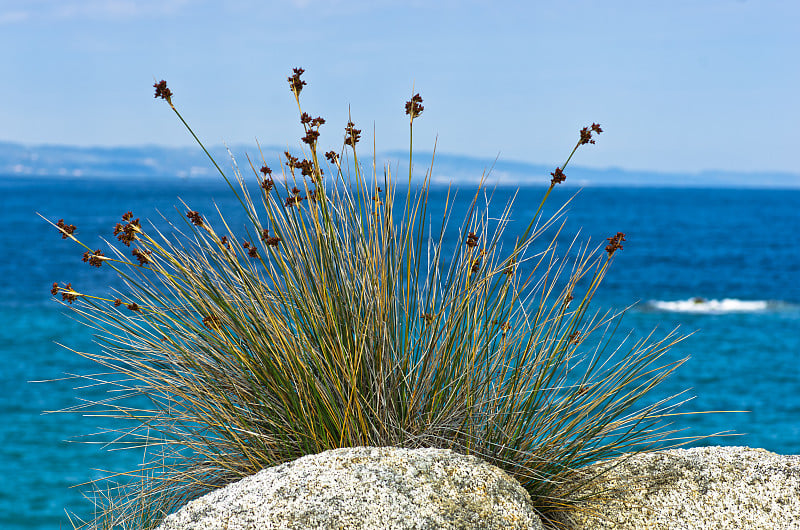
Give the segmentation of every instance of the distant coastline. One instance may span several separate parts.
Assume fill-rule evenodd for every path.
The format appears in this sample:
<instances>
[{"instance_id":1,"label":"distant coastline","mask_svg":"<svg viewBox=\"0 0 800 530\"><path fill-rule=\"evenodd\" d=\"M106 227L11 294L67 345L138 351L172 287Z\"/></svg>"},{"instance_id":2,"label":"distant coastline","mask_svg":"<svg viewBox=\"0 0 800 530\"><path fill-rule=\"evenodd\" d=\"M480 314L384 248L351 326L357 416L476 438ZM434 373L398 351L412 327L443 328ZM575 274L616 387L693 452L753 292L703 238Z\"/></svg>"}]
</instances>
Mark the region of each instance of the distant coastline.
<instances>
[{"instance_id":1,"label":"distant coastline","mask_svg":"<svg viewBox=\"0 0 800 530\"><path fill-rule=\"evenodd\" d=\"M111 147L84 147L61 145L28 145L0 141L0 176L32 177L107 178L137 177L212 178L217 174L201 149L194 147L167 147L151 145ZM575 186L691 187L728 188L781 188L800 189L800 174L770 171L760 172L702 171L694 173L645 171L616 168L594 168L570 166L565 184ZM475 184L488 172L488 184L522 186L549 183L552 167L543 164L436 153L432 182L436 184ZM248 168L247 154L255 165L261 165L258 146L233 145L230 149L243 173ZM377 155L378 165L390 163L392 172L399 175L407 174L406 152L388 151ZM428 168L433 153L416 152L415 172L422 178ZM225 171L231 167L226 146L218 145L209 150ZM262 146L260 150L268 164L271 160L276 164L285 149L274 146ZM293 148L292 153L297 156L299 149Z\"/></svg>"}]
</instances>

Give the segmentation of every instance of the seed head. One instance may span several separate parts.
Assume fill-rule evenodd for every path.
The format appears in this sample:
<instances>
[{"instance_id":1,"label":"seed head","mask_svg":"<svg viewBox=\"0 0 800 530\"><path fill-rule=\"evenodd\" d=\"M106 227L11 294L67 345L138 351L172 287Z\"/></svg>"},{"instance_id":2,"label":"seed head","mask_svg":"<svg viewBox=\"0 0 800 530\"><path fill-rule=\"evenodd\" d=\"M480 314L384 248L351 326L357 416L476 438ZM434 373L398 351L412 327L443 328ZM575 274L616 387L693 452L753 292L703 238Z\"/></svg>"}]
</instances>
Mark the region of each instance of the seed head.
<instances>
[{"instance_id":1,"label":"seed head","mask_svg":"<svg viewBox=\"0 0 800 530\"><path fill-rule=\"evenodd\" d=\"M201 215L196 211L189 211L188 213L187 211L187 216L195 226L203 226L203 220Z\"/></svg>"},{"instance_id":2,"label":"seed head","mask_svg":"<svg viewBox=\"0 0 800 530\"><path fill-rule=\"evenodd\" d=\"M306 198L298 195L294 195L296 196L291 196L287 198L285 205L287 207L297 206L299 208L301 202Z\"/></svg>"},{"instance_id":3,"label":"seed head","mask_svg":"<svg viewBox=\"0 0 800 530\"><path fill-rule=\"evenodd\" d=\"M296 167L300 169L303 176L314 177L314 170L313 161L304 159L297 162Z\"/></svg>"},{"instance_id":4,"label":"seed head","mask_svg":"<svg viewBox=\"0 0 800 530\"><path fill-rule=\"evenodd\" d=\"M270 236L268 229L263 229L261 238L267 246L277 247L281 241L281 237Z\"/></svg>"},{"instance_id":5,"label":"seed head","mask_svg":"<svg viewBox=\"0 0 800 530\"><path fill-rule=\"evenodd\" d=\"M336 152L332 151L325 152L325 156L328 161L333 164L336 164L338 160L338 156Z\"/></svg>"},{"instance_id":6,"label":"seed head","mask_svg":"<svg viewBox=\"0 0 800 530\"><path fill-rule=\"evenodd\" d=\"M423 100L418 92L410 100L406 102L405 107L405 113L410 116L412 121L416 118L420 116L424 109L424 106L421 104Z\"/></svg>"},{"instance_id":7,"label":"seed head","mask_svg":"<svg viewBox=\"0 0 800 530\"><path fill-rule=\"evenodd\" d=\"M140 306L139 306L135 303L129 303L131 304L127 304L127 308L132 311L136 312L140 312L141 310Z\"/></svg>"},{"instance_id":8,"label":"seed head","mask_svg":"<svg viewBox=\"0 0 800 530\"><path fill-rule=\"evenodd\" d=\"M166 100L171 106L171 97L173 94L167 86L166 80L162 80L154 84L153 86L155 89L155 99L160 97Z\"/></svg>"},{"instance_id":9,"label":"seed head","mask_svg":"<svg viewBox=\"0 0 800 530\"><path fill-rule=\"evenodd\" d=\"M151 262L149 255L152 254L152 251L146 250L141 250L135 247L132 251L132 255L139 261L139 265L143 265L147 264Z\"/></svg>"},{"instance_id":10,"label":"seed head","mask_svg":"<svg viewBox=\"0 0 800 530\"><path fill-rule=\"evenodd\" d=\"M293 68L293 75L287 79L290 85L290 88L295 95L295 96L299 96L302 89L307 83L299 78L304 72L304 68Z\"/></svg>"},{"instance_id":11,"label":"seed head","mask_svg":"<svg viewBox=\"0 0 800 530\"><path fill-rule=\"evenodd\" d=\"M286 165L291 170L293 170L296 166L297 168L298 158L293 156L287 151L285 151L284 154L287 160Z\"/></svg>"},{"instance_id":12,"label":"seed head","mask_svg":"<svg viewBox=\"0 0 800 530\"><path fill-rule=\"evenodd\" d=\"M54 282L50 291L53 296L57 295L59 288L57 282Z\"/></svg>"},{"instance_id":13,"label":"seed head","mask_svg":"<svg viewBox=\"0 0 800 530\"><path fill-rule=\"evenodd\" d=\"M62 235L62 239L66 239L73 234L76 229L75 225L69 225L65 224L63 219L61 219L55 224L60 230Z\"/></svg>"},{"instance_id":14,"label":"seed head","mask_svg":"<svg viewBox=\"0 0 800 530\"><path fill-rule=\"evenodd\" d=\"M63 288L61 288L62 294L62 301L67 301L70 305L77 299L79 295L72 290L71 282L69 283Z\"/></svg>"},{"instance_id":15,"label":"seed head","mask_svg":"<svg viewBox=\"0 0 800 530\"><path fill-rule=\"evenodd\" d=\"M116 235L119 241L128 246L136 239L136 234L140 229L140 224L139 219L131 220L133 216L132 212L127 212L122 217L123 220L128 222L124 225L117 223L114 230L114 235Z\"/></svg>"},{"instance_id":16,"label":"seed head","mask_svg":"<svg viewBox=\"0 0 800 530\"><path fill-rule=\"evenodd\" d=\"M103 252L99 249L93 252L87 250L83 255L82 262L88 262L92 266L99 268L103 262Z\"/></svg>"},{"instance_id":17,"label":"seed head","mask_svg":"<svg viewBox=\"0 0 800 530\"><path fill-rule=\"evenodd\" d=\"M354 128L354 123L351 121L349 121L346 127L346 131L345 144L353 147L357 144L360 139L361 130Z\"/></svg>"},{"instance_id":18,"label":"seed head","mask_svg":"<svg viewBox=\"0 0 800 530\"><path fill-rule=\"evenodd\" d=\"M566 176L560 167L557 167L554 172L551 172L551 186L557 184L564 182L566 180Z\"/></svg>"},{"instance_id":19,"label":"seed head","mask_svg":"<svg viewBox=\"0 0 800 530\"><path fill-rule=\"evenodd\" d=\"M263 165L259 170L265 177L272 174L272 170L266 165Z\"/></svg>"},{"instance_id":20,"label":"seed head","mask_svg":"<svg viewBox=\"0 0 800 530\"><path fill-rule=\"evenodd\" d=\"M310 128L306 133L306 135L301 138L302 141L310 146L316 145L315 144L320 135L320 133L316 129Z\"/></svg>"},{"instance_id":21,"label":"seed head","mask_svg":"<svg viewBox=\"0 0 800 530\"><path fill-rule=\"evenodd\" d=\"M466 245L470 248L474 248L478 245L479 237L473 232L469 232L468 236L467 237Z\"/></svg>"},{"instance_id":22,"label":"seed head","mask_svg":"<svg viewBox=\"0 0 800 530\"><path fill-rule=\"evenodd\" d=\"M580 136L579 145L583 145L588 143L595 144L595 141L592 137L592 133L601 134L602 130L599 124L595 123L590 124L592 125L583 128L580 132Z\"/></svg>"},{"instance_id":23,"label":"seed head","mask_svg":"<svg viewBox=\"0 0 800 530\"><path fill-rule=\"evenodd\" d=\"M615 236L608 238L609 243L606 247L605 250L610 258L616 250L621 250L624 246L620 243L625 241L625 234L619 231Z\"/></svg>"},{"instance_id":24,"label":"seed head","mask_svg":"<svg viewBox=\"0 0 800 530\"><path fill-rule=\"evenodd\" d=\"M209 329L215 329L219 327L219 317L212 315L204 317L202 321L203 325Z\"/></svg>"}]
</instances>

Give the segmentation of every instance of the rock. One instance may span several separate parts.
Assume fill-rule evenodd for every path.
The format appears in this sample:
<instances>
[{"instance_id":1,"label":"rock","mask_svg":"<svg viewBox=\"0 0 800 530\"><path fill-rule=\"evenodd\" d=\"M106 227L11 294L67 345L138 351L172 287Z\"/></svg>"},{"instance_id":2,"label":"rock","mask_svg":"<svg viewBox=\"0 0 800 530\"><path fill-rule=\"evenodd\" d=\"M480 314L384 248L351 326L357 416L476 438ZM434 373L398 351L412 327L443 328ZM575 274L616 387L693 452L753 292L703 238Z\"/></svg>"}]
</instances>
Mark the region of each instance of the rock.
<instances>
[{"instance_id":1,"label":"rock","mask_svg":"<svg viewBox=\"0 0 800 530\"><path fill-rule=\"evenodd\" d=\"M189 503L163 521L159 530L214 530L224 528L229 530L270 529L381 529L540 530L544 527L532 506L528 493L503 471L475 457L460 455L449 450L435 449L362 448L331 450L261 471Z\"/></svg>"},{"instance_id":2,"label":"rock","mask_svg":"<svg viewBox=\"0 0 800 530\"><path fill-rule=\"evenodd\" d=\"M763 450L744 447L705 447L646 453L618 461L618 465L609 472L609 482L599 485L600 489L610 488L601 502L584 506L588 511L575 514L576 528L589 530L610 529L727 529L800 529L800 455L784 456Z\"/></svg>"}]
</instances>

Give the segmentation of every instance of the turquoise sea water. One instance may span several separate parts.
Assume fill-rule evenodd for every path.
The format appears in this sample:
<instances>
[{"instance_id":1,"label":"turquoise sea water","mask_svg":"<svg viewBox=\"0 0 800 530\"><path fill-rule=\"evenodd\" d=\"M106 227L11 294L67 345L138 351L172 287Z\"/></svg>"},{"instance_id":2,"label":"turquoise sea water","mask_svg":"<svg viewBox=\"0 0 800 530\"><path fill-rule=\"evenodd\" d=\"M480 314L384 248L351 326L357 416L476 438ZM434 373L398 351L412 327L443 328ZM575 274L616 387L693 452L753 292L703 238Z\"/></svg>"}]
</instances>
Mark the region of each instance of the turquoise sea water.
<instances>
[{"instance_id":1,"label":"turquoise sea water","mask_svg":"<svg viewBox=\"0 0 800 530\"><path fill-rule=\"evenodd\" d=\"M772 190L587 188L581 191L570 207L565 234L573 235L580 227L582 236L599 243L619 231L626 232L626 242L595 301L598 308L620 308L639 302L625 317L622 327L641 337L655 327L664 333L679 325L684 332L698 331L670 353L671 358L692 357L655 394L662 397L687 389L694 398L683 410L744 410L748 413L697 415L676 418L675 426L688 428L688 436L731 430L743 434L737 437L712 437L700 443L755 446L790 455L800 451L800 190ZM38 211L54 222L63 217L93 249L105 246L99 236L109 238L122 213L132 209L137 217L159 219L159 211L174 220L181 216L174 210L178 196L195 209L210 212L212 199L234 220L239 210L225 185L215 181L20 179L0 176L0 225L2 296L0 300L0 459L5 477L0 483L0 529L70 528L64 509L85 513L88 507L75 485L102 476L104 470L123 470L137 464L140 454L104 451L100 446L67 441L107 427L104 418L86 418L73 414L41 414L79 404L77 396L92 396L93 389L73 390L77 383L64 378L66 374L94 372L89 363L56 342L77 350L95 349L90 331L73 321L48 292L53 282L69 282L91 292L119 285L109 268L94 269L81 262L82 248L61 239L54 229L34 214ZM545 190L539 187L520 189L509 237L525 226ZM499 212L513 189L499 189L494 200ZM557 187L552 203L559 203L577 190ZM441 204L445 192L434 189L431 205ZM464 212L455 211L453 220L460 220Z\"/></svg>"}]
</instances>

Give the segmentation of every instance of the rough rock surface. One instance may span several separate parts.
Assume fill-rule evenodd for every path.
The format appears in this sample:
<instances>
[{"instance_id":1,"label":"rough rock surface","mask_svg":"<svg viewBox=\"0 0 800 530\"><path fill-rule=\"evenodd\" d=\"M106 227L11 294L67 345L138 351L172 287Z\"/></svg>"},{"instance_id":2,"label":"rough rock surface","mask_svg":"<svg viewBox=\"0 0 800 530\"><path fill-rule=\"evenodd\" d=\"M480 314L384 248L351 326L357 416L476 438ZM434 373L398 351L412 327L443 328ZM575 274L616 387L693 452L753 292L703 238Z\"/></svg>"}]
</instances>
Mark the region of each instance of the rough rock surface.
<instances>
[{"instance_id":1,"label":"rough rock surface","mask_svg":"<svg viewBox=\"0 0 800 530\"><path fill-rule=\"evenodd\" d=\"M705 447L640 454L621 463L609 473L610 482L601 487L611 489L606 493L607 499L591 507L596 513L578 515L577 528L589 530L610 529L692 529L748 529L800 529L800 455L784 456L763 450L744 447Z\"/></svg>"},{"instance_id":2,"label":"rough rock surface","mask_svg":"<svg viewBox=\"0 0 800 530\"><path fill-rule=\"evenodd\" d=\"M500 530L542 530L542 524L531 505L528 493L503 471L476 458L438 449L361 448L332 450L261 471L191 502L164 520L159 530L339 529Z\"/></svg>"}]
</instances>

